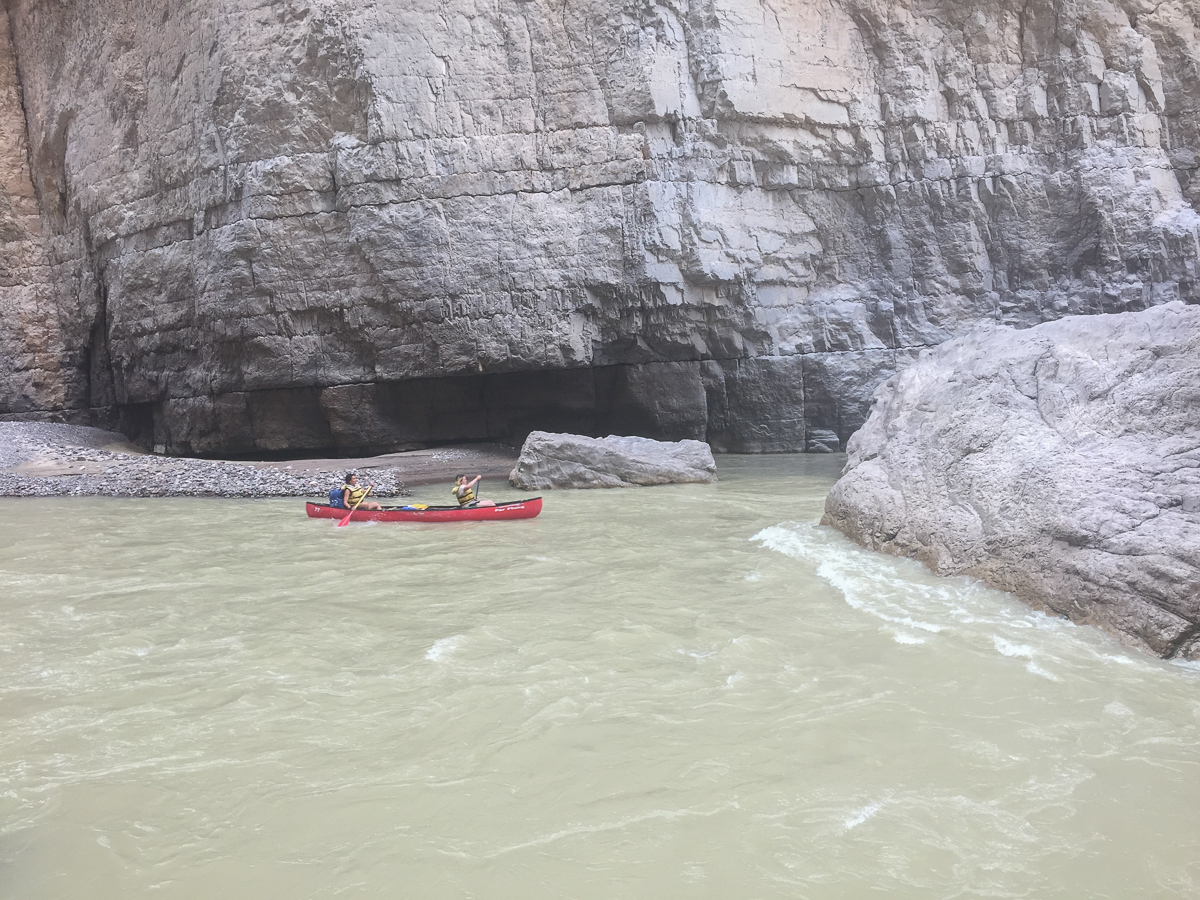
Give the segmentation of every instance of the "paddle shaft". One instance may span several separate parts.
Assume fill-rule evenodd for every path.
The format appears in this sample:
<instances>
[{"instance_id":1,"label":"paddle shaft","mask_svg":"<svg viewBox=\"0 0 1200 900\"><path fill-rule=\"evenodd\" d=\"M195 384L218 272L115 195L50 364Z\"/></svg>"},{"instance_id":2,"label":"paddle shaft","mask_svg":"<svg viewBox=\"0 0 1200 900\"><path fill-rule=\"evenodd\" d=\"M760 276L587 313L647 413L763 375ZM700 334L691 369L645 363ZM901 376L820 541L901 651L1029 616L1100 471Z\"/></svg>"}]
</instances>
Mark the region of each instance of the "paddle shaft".
<instances>
[{"instance_id":1,"label":"paddle shaft","mask_svg":"<svg viewBox=\"0 0 1200 900\"><path fill-rule=\"evenodd\" d=\"M337 527L345 527L350 521L354 511L356 511L358 507L367 497L373 488L372 484L364 493L362 497L354 505L346 516L339 522Z\"/></svg>"}]
</instances>

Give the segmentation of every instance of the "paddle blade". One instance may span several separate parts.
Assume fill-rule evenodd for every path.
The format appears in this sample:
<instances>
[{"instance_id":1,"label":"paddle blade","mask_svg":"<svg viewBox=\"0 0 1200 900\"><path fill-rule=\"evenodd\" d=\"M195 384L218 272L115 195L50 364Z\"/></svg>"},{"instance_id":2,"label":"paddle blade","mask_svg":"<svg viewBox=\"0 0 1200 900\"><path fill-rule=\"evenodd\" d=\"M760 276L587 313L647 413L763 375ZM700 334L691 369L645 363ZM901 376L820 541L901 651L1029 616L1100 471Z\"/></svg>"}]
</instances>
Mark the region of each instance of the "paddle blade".
<instances>
[{"instance_id":1,"label":"paddle blade","mask_svg":"<svg viewBox=\"0 0 1200 900\"><path fill-rule=\"evenodd\" d=\"M351 510L346 516L339 521L337 527L343 527L349 524L350 521L353 514L353 510Z\"/></svg>"}]
</instances>

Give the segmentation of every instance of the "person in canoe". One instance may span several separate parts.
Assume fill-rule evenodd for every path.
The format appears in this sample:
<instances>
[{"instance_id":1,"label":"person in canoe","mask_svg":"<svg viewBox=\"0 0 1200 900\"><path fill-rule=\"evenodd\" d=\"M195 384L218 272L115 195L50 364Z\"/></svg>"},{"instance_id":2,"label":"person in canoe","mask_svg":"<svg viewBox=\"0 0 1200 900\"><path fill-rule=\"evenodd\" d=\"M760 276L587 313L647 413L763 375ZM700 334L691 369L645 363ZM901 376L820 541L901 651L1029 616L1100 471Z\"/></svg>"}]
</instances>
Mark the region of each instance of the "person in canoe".
<instances>
[{"instance_id":1,"label":"person in canoe","mask_svg":"<svg viewBox=\"0 0 1200 900\"><path fill-rule=\"evenodd\" d=\"M378 510L382 508L380 503L364 499L368 492L369 488L374 488L373 483L367 488L358 487L356 474L352 472L347 474L345 482L342 486L342 507L348 510L355 508L356 504L358 509L369 510Z\"/></svg>"},{"instance_id":2,"label":"person in canoe","mask_svg":"<svg viewBox=\"0 0 1200 900\"><path fill-rule=\"evenodd\" d=\"M476 494L476 488L481 479L481 475L477 475L470 481L464 473L456 476L455 485L452 491L459 504L460 508L485 507L493 507L497 504L493 501L479 499Z\"/></svg>"}]
</instances>

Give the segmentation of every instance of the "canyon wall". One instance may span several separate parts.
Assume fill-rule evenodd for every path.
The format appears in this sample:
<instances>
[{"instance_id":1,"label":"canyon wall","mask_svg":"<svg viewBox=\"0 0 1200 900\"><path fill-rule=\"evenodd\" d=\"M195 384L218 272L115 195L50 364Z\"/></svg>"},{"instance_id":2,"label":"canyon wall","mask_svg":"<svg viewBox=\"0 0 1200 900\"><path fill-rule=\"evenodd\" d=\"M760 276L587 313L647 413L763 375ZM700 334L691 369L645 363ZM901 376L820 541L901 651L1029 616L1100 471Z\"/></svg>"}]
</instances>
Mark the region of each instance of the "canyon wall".
<instances>
[{"instance_id":1,"label":"canyon wall","mask_svg":"<svg viewBox=\"0 0 1200 900\"><path fill-rule=\"evenodd\" d=\"M703 439L726 450L839 449L864 419L874 386L928 348L985 321L1024 326L1070 314L1132 310L1196 295L1200 10L1194 2L1047 0L695 0L669 3L575 0L7 0L0 41L0 416L117 423L138 439L176 453L375 448L457 439L519 438L531 428Z\"/></svg>"}]
</instances>

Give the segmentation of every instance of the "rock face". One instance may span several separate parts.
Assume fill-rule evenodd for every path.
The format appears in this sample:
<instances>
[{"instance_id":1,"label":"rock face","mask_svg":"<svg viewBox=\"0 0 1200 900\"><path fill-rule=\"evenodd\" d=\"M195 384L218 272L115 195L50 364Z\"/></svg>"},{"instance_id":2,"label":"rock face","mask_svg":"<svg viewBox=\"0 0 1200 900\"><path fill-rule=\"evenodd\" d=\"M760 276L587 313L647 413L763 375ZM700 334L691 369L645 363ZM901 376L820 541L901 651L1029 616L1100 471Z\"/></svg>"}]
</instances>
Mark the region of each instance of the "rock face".
<instances>
[{"instance_id":1,"label":"rock face","mask_svg":"<svg viewBox=\"0 0 1200 900\"><path fill-rule=\"evenodd\" d=\"M709 445L699 441L662 442L640 437L611 436L600 439L577 435L534 432L525 440L518 462L509 477L510 485L527 490L545 490L557 488L602 488L679 483L711 483L717 480L716 467Z\"/></svg>"},{"instance_id":2,"label":"rock face","mask_svg":"<svg viewBox=\"0 0 1200 900\"><path fill-rule=\"evenodd\" d=\"M837 449L863 420L873 386L930 347L988 320L1023 326L1069 314L1133 310L1192 296L1197 279L1200 13L1194 3L1144 0L792 0L689 0L682 2L463 0L5 0L0 38L0 415L102 422L174 453L339 448L519 436L535 427L704 439L725 450Z\"/></svg>"},{"instance_id":3,"label":"rock face","mask_svg":"<svg viewBox=\"0 0 1200 900\"><path fill-rule=\"evenodd\" d=\"M969 573L1053 612L1118 633L1165 657L1200 658L1200 308L1173 304L1138 313L1066 319L1024 331L993 327L944 344L883 385L866 425L850 440L848 467L827 500L824 521L871 548L919 558L939 574Z\"/></svg>"}]
</instances>

